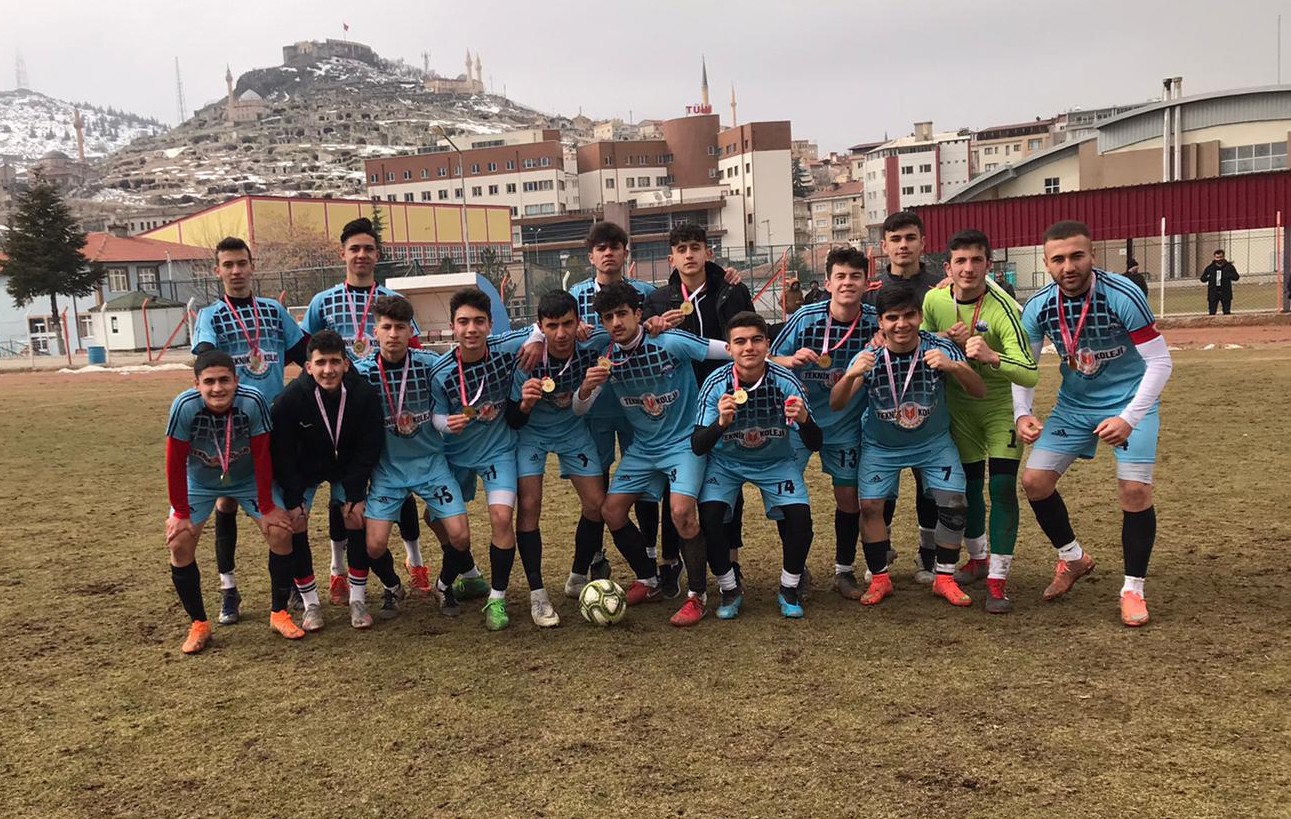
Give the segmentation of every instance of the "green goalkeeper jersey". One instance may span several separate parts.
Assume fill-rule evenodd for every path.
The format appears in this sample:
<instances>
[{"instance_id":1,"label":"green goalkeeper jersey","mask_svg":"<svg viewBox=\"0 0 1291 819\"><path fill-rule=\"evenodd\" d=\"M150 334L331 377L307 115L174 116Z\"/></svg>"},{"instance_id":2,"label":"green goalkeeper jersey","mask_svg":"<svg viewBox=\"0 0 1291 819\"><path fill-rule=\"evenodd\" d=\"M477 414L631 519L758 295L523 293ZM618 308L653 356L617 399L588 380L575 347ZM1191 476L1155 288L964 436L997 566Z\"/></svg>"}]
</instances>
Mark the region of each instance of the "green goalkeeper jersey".
<instances>
[{"instance_id":1,"label":"green goalkeeper jersey","mask_svg":"<svg viewBox=\"0 0 1291 819\"><path fill-rule=\"evenodd\" d=\"M969 362L983 379L987 388L986 398L971 398L954 379L947 379L947 404L951 413L980 411L1012 413L1011 384L1032 387L1038 382L1038 365L1021 325L1021 309L1015 300L990 282L980 299L970 303L961 303L956 299L953 286L929 290L924 299L922 329L934 333L944 333L958 322L963 322L973 334L983 337L990 348L1000 356L999 366L995 367L974 361Z\"/></svg>"}]
</instances>

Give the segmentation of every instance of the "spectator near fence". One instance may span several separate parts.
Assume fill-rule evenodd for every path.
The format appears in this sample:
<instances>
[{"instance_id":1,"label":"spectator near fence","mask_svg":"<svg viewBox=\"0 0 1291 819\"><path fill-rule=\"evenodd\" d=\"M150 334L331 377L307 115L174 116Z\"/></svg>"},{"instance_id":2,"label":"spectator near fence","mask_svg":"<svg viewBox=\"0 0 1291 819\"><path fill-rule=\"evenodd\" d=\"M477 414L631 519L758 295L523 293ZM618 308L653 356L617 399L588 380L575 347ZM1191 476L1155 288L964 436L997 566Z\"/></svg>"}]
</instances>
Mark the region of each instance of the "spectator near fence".
<instances>
[{"instance_id":1,"label":"spectator near fence","mask_svg":"<svg viewBox=\"0 0 1291 819\"><path fill-rule=\"evenodd\" d=\"M1233 264L1225 259L1225 250L1219 249L1214 252L1212 263L1205 268L1199 279L1207 284L1208 311L1210 315L1215 315L1217 307L1222 305L1224 315L1231 315L1232 295L1232 284L1241 278Z\"/></svg>"},{"instance_id":2,"label":"spectator near fence","mask_svg":"<svg viewBox=\"0 0 1291 819\"><path fill-rule=\"evenodd\" d=\"M788 280L788 284L783 295L783 301L784 315L786 318L798 310L804 303L804 297L799 280L795 278Z\"/></svg>"},{"instance_id":3,"label":"spectator near fence","mask_svg":"<svg viewBox=\"0 0 1291 819\"><path fill-rule=\"evenodd\" d=\"M1131 257L1128 261L1125 276L1141 289L1146 297L1148 294L1148 287L1146 279L1146 274L1140 271L1138 262Z\"/></svg>"},{"instance_id":4,"label":"spectator near fence","mask_svg":"<svg viewBox=\"0 0 1291 819\"><path fill-rule=\"evenodd\" d=\"M818 280L812 280L807 291L804 293L803 304L811 304L823 300L825 296L824 292L820 290Z\"/></svg>"}]
</instances>

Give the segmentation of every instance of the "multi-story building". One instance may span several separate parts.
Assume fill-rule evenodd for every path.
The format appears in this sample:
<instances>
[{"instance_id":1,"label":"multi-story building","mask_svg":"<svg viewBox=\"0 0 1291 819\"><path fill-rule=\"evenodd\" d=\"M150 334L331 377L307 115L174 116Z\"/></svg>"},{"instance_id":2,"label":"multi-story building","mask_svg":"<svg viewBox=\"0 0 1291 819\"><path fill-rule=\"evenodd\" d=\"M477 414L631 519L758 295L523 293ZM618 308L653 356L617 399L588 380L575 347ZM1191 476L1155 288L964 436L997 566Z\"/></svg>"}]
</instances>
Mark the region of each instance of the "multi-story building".
<instances>
[{"instance_id":1,"label":"multi-story building","mask_svg":"<svg viewBox=\"0 0 1291 819\"><path fill-rule=\"evenodd\" d=\"M490 205L509 207L512 217L557 215L580 209L575 153L563 144L559 130L533 129L492 135L440 137L435 143L415 154L366 160L364 169L371 198L391 202Z\"/></svg>"},{"instance_id":2,"label":"multi-story building","mask_svg":"<svg viewBox=\"0 0 1291 819\"><path fill-rule=\"evenodd\" d=\"M973 134L971 146L971 176L975 177L980 174L990 172L1005 165L1018 163L1030 155L1047 149L1055 143L1053 129L1057 120L1053 118L1045 119L1038 118L1031 122L994 126L980 130Z\"/></svg>"},{"instance_id":3,"label":"multi-story building","mask_svg":"<svg viewBox=\"0 0 1291 819\"><path fill-rule=\"evenodd\" d=\"M877 239L880 226L889 214L921 205L933 204L954 195L968 184L970 179L970 143L973 135L967 130L934 133L932 122L919 122L911 135L888 141L865 153L860 180L864 184L866 220L873 239Z\"/></svg>"},{"instance_id":4,"label":"multi-story building","mask_svg":"<svg viewBox=\"0 0 1291 819\"><path fill-rule=\"evenodd\" d=\"M861 181L833 185L812 194L804 200L809 210L811 243L829 245L858 244L864 241L868 234L865 213L864 187Z\"/></svg>"}]
</instances>

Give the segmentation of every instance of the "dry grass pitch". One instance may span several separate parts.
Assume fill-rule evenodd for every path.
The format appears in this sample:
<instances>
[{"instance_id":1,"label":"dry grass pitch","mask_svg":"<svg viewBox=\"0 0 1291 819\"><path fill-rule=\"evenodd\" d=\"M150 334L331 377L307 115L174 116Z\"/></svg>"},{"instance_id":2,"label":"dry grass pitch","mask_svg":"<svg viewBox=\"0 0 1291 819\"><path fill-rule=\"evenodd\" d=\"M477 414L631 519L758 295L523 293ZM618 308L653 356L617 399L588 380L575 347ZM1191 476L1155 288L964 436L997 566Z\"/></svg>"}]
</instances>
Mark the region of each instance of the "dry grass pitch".
<instances>
[{"instance_id":1,"label":"dry grass pitch","mask_svg":"<svg viewBox=\"0 0 1291 819\"><path fill-rule=\"evenodd\" d=\"M1285 439L1291 348L1180 353L1164 402L1157 489L1160 531L1147 592L1154 622L1138 632L1120 626L1115 605L1122 571L1111 457L1079 465L1063 484L1079 535L1100 565L1067 599L1045 606L1039 598L1055 557L1026 510L1011 586L1018 610L1006 618L950 608L909 580L914 541L913 504L903 498L897 523L898 595L874 611L825 590L834 536L827 486L811 467L817 538L809 561L817 580L805 622L783 621L774 605L780 550L750 495L747 611L737 622L707 621L682 633L666 623L675 603L639 607L620 626L603 631L581 622L572 600L557 599L564 627L541 632L530 623L522 572L513 574L511 629L490 635L474 610L456 621L441 619L430 601L414 602L398 621L356 634L342 609L328 608L328 630L291 645L268 631L266 553L245 517L239 551L244 623L215 630L214 648L194 659L178 652L186 624L170 583L162 537L165 498L162 439L168 402L187 382L182 373L141 376L0 376L0 490L4 519L0 573L0 661L9 693L0 702L0 815L17 817L826 816L1286 816L1291 789L1286 554L1291 528L1281 487L1291 463ZM557 594L568 567L576 505L564 486L550 480L545 527L547 583ZM209 531L198 552L209 608L219 608ZM316 562L325 567L325 520L313 522ZM1057 373L1049 360L1038 406L1050 406ZM478 505L472 527L488 531Z\"/></svg>"}]
</instances>

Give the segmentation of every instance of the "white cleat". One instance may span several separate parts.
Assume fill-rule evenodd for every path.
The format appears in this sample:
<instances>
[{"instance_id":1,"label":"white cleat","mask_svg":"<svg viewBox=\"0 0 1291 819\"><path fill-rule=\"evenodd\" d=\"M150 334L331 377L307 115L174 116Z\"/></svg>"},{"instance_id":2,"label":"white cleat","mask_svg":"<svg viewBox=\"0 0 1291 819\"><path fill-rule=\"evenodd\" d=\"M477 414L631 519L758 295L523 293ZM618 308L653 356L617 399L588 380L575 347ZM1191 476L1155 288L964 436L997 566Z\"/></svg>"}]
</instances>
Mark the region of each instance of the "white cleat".
<instances>
[{"instance_id":1,"label":"white cleat","mask_svg":"<svg viewBox=\"0 0 1291 819\"><path fill-rule=\"evenodd\" d=\"M560 618L550 601L545 588L530 593L531 607L531 615L534 622L539 628L552 628L560 625Z\"/></svg>"}]
</instances>

